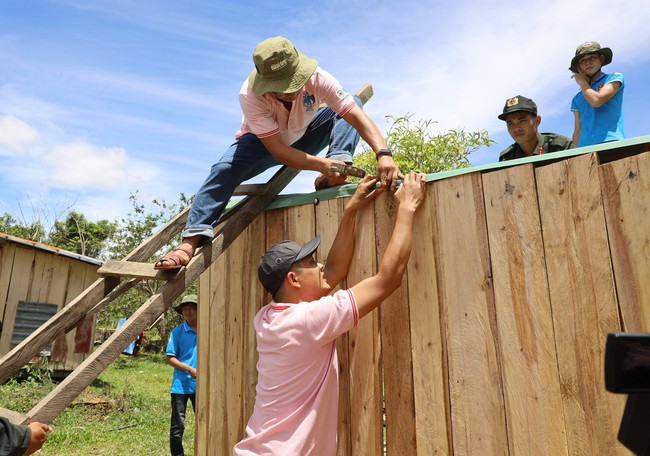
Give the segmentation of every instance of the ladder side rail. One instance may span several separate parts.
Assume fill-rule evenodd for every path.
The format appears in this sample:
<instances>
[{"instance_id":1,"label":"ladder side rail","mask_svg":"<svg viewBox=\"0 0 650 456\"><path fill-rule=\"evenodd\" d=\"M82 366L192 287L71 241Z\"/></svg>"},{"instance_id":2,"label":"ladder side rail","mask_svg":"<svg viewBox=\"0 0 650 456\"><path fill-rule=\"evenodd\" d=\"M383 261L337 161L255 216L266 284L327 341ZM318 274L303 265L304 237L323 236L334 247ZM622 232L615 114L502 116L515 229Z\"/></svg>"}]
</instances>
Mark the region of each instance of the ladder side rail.
<instances>
[{"instance_id":1,"label":"ladder side rail","mask_svg":"<svg viewBox=\"0 0 650 456\"><path fill-rule=\"evenodd\" d=\"M93 381L98 377L101 373L135 338L139 334L169 308L176 298L200 276L230 245L296 175L300 171L292 168L282 167L274 176L266 194L252 197L248 203L231 218L214 238L199 250L189 264L138 309L129 319L62 382L35 406L27 415L27 419L50 423Z\"/></svg>"}]
</instances>

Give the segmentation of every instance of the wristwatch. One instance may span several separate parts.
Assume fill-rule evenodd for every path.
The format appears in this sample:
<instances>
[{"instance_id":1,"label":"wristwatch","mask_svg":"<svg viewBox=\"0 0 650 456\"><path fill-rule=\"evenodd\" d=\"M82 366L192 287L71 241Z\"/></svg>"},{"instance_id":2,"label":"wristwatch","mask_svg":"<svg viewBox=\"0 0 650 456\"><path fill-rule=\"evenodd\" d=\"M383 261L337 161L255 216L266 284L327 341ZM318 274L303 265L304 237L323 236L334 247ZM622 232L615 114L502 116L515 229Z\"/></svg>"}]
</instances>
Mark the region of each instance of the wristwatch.
<instances>
[{"instance_id":1,"label":"wristwatch","mask_svg":"<svg viewBox=\"0 0 650 456\"><path fill-rule=\"evenodd\" d=\"M380 149L380 150L376 152L376 158L378 159L379 157L384 155L393 157L393 155L392 151L389 149Z\"/></svg>"}]
</instances>

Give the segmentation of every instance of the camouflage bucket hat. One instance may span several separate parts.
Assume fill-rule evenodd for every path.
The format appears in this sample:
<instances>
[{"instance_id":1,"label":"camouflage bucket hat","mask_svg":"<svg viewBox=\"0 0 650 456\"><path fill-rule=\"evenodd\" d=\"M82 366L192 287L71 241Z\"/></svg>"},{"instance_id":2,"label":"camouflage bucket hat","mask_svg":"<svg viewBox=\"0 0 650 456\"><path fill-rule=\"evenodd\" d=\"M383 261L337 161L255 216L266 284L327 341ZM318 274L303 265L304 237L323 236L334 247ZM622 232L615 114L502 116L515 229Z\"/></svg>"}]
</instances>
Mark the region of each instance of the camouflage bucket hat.
<instances>
[{"instance_id":1,"label":"camouflage bucket hat","mask_svg":"<svg viewBox=\"0 0 650 456\"><path fill-rule=\"evenodd\" d=\"M304 86L314 72L318 64L317 60L309 58L295 48L291 41L283 37L279 36L267 39L258 44L253 53L255 68L250 74L248 80L254 94L260 96L267 92L289 93L298 91Z\"/></svg>"},{"instance_id":2,"label":"camouflage bucket hat","mask_svg":"<svg viewBox=\"0 0 650 456\"><path fill-rule=\"evenodd\" d=\"M604 66L612 62L613 53L610 48L601 48L600 44L594 41L593 41L583 43L577 47L575 55L571 61L570 65L569 70L576 73L579 71L578 67L578 63L581 57L585 56L587 54L596 54L603 55L605 58L603 65Z\"/></svg>"},{"instance_id":3,"label":"camouflage bucket hat","mask_svg":"<svg viewBox=\"0 0 650 456\"><path fill-rule=\"evenodd\" d=\"M175 306L174 305L174 309L177 313L182 314L182 310L185 305L189 303L194 303L192 304L198 305L198 299L197 295L193 294L191 294L183 297L181 303Z\"/></svg>"},{"instance_id":4,"label":"camouflage bucket hat","mask_svg":"<svg viewBox=\"0 0 650 456\"><path fill-rule=\"evenodd\" d=\"M532 100L521 95L517 95L517 96L507 99L504 106L503 111L498 117L501 120L505 120L508 115L514 112L518 112L522 111L529 112L536 116L537 116L537 108L536 103Z\"/></svg>"}]
</instances>

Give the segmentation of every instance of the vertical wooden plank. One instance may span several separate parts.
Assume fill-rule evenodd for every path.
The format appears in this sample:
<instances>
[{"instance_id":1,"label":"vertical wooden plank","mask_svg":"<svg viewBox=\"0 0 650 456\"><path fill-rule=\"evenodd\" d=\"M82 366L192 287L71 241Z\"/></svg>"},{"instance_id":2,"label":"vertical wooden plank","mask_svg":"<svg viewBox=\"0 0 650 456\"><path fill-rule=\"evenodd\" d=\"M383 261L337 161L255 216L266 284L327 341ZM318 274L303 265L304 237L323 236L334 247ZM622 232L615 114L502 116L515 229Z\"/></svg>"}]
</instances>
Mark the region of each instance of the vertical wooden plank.
<instances>
[{"instance_id":1,"label":"vertical wooden plank","mask_svg":"<svg viewBox=\"0 0 650 456\"><path fill-rule=\"evenodd\" d=\"M208 447L208 431L210 407L209 406L211 365L210 354L214 351L222 349L221 347L211 347L210 342L210 314L212 290L211 283L211 272L215 265L200 274L197 286L198 306L197 331L197 356L196 399L194 445L194 452L196 456L209 456Z\"/></svg>"},{"instance_id":2,"label":"vertical wooden plank","mask_svg":"<svg viewBox=\"0 0 650 456\"><path fill-rule=\"evenodd\" d=\"M226 254L222 254L210 269L211 292L209 317L210 339L209 369L210 371L208 391L208 407L209 411L207 452L205 456L211 456L215 454L230 454L232 450L227 432L227 423L229 411L227 407L226 397L228 393L226 387L226 376L227 372L226 353L228 346L226 339L226 308L229 299L226 293L226 285L228 264ZM243 436L243 430L239 431Z\"/></svg>"},{"instance_id":3,"label":"vertical wooden plank","mask_svg":"<svg viewBox=\"0 0 650 456\"><path fill-rule=\"evenodd\" d=\"M57 305L57 311L60 311L65 305L66 292L68 284L69 270L71 262L67 257L55 256L52 263L53 271L52 284L50 288L47 302ZM56 370L61 370L65 367L62 361L67 357L67 346L65 334L61 334L51 343L50 367Z\"/></svg>"},{"instance_id":4,"label":"vertical wooden plank","mask_svg":"<svg viewBox=\"0 0 650 456\"><path fill-rule=\"evenodd\" d=\"M438 287L443 319L447 350L453 455L499 455L508 453L508 447L498 352L491 270L480 173L473 173L454 177L434 183L435 205L437 209L434 226Z\"/></svg>"},{"instance_id":5,"label":"vertical wooden plank","mask_svg":"<svg viewBox=\"0 0 650 456\"><path fill-rule=\"evenodd\" d=\"M617 434L626 396L607 393L604 386L604 352L607 333L620 330L600 187L597 177L597 155L590 154L538 168L536 174L545 253L553 316L569 454L629 454L613 436Z\"/></svg>"},{"instance_id":6,"label":"vertical wooden plank","mask_svg":"<svg viewBox=\"0 0 650 456\"><path fill-rule=\"evenodd\" d=\"M386 445L387 455L416 455L415 428L415 413L409 320L409 306L407 290L407 281L405 277L400 288L379 306L386 417ZM398 205L391 193L385 193L376 198L376 228L377 260L379 264L391 237Z\"/></svg>"},{"instance_id":7,"label":"vertical wooden plank","mask_svg":"<svg viewBox=\"0 0 650 456\"><path fill-rule=\"evenodd\" d=\"M450 439L449 395L447 381L445 346L443 338L438 297L438 285L436 279L436 260L434 252L434 244L438 241L434 237L433 222L435 211L433 184L428 184L427 189L427 196L414 221L413 238L413 247L408 267L408 298L411 310L410 314L411 336L413 356L413 380L414 386L416 446L418 455L451 455Z\"/></svg>"},{"instance_id":8,"label":"vertical wooden plank","mask_svg":"<svg viewBox=\"0 0 650 456\"><path fill-rule=\"evenodd\" d=\"M69 271L68 286L66 292L66 305L73 301L86 287L85 284L85 266L79 262L75 261L71 263ZM65 334L67 353L63 366L63 370L72 371L81 363L74 357L75 345L75 337L77 329L84 325L82 320L74 329Z\"/></svg>"},{"instance_id":9,"label":"vertical wooden plank","mask_svg":"<svg viewBox=\"0 0 650 456\"><path fill-rule=\"evenodd\" d=\"M650 332L650 280L650 234L648 214L650 213L650 153L645 153L602 165L598 168L601 186L617 293L625 331L632 332Z\"/></svg>"},{"instance_id":10,"label":"vertical wooden plank","mask_svg":"<svg viewBox=\"0 0 650 456\"><path fill-rule=\"evenodd\" d=\"M11 278L8 289L6 304L4 315L2 335L0 337L0 353L4 354L9 352L11 348L11 341L16 315L17 308L19 300L24 300L28 296L31 285L31 279L35 256L35 252L30 249L17 248L13 266L11 273Z\"/></svg>"},{"instance_id":11,"label":"vertical wooden plank","mask_svg":"<svg viewBox=\"0 0 650 456\"><path fill-rule=\"evenodd\" d=\"M561 455L567 453L567 447L554 340L553 326L535 181L532 165L523 165L483 174L483 184L493 276L496 316L506 411L510 455Z\"/></svg>"},{"instance_id":12,"label":"vertical wooden plank","mask_svg":"<svg viewBox=\"0 0 650 456\"><path fill-rule=\"evenodd\" d=\"M48 291L48 295L45 302L56 304L58 311L62 309L65 303L66 291L69 273L69 270L71 262L66 258L59 256L54 256L52 263L52 283Z\"/></svg>"},{"instance_id":13,"label":"vertical wooden plank","mask_svg":"<svg viewBox=\"0 0 650 456\"><path fill-rule=\"evenodd\" d=\"M266 250L265 237L265 219L263 215L256 218L247 229L243 241L244 245L242 278L243 282L243 300L241 304L244 309L242 327L244 335L243 342L243 373L242 380L243 384L242 425L240 433L243 436L246 423L253 412L255 402L257 378L257 353L256 334L253 324L255 316L261 307L269 302L270 298L259 281L257 271L260 259ZM235 439L239 440L240 434Z\"/></svg>"},{"instance_id":14,"label":"vertical wooden plank","mask_svg":"<svg viewBox=\"0 0 650 456\"><path fill-rule=\"evenodd\" d=\"M10 243L0 239L0 321L5 322L5 311L7 307L9 290L10 286L13 267L17 250L15 246ZM2 345L0 342L0 357L5 355L6 351L2 349Z\"/></svg>"},{"instance_id":15,"label":"vertical wooden plank","mask_svg":"<svg viewBox=\"0 0 650 456\"><path fill-rule=\"evenodd\" d=\"M315 230L315 212L314 205L309 204L287 208L285 213L287 218L286 231L286 239L293 240L301 244L309 241L317 234ZM319 248L316 256L320 262L328 250L324 250Z\"/></svg>"},{"instance_id":16,"label":"vertical wooden plank","mask_svg":"<svg viewBox=\"0 0 650 456\"><path fill-rule=\"evenodd\" d=\"M348 429L341 431L349 434L350 453L342 453L339 445L339 455L362 456L371 456L383 454L384 440L381 364L381 349L379 333L379 310L376 309L361 319L357 327L348 332L347 339L342 339L340 344L345 344L348 360L348 386L349 408ZM364 279L373 276L377 270L375 242L374 202L357 215L355 252L347 278L347 288L351 287ZM341 395L346 393L341 382Z\"/></svg>"},{"instance_id":17,"label":"vertical wooden plank","mask_svg":"<svg viewBox=\"0 0 650 456\"><path fill-rule=\"evenodd\" d=\"M226 282L225 286L227 297L225 312L225 367L226 373L225 396L226 406L228 411L226 416L228 449L231 449L235 445L248 417L242 417L243 389L243 323L243 287L251 285L243 274L244 264L250 261L250 258L244 258L245 245L243 241L245 237L243 232L231 245L224 254L228 267L225 278Z\"/></svg>"},{"instance_id":18,"label":"vertical wooden plank","mask_svg":"<svg viewBox=\"0 0 650 456\"><path fill-rule=\"evenodd\" d=\"M348 334L343 334L337 341L337 353L339 369L339 390L338 413L339 419L337 431L338 442L337 455L342 456L351 455L350 426L351 415L349 390L350 382L348 344ZM321 244L317 252L318 261L322 262L325 258L330 249L338 230L339 223L343 209L343 200L334 199L325 201L313 206L315 215L315 231L321 238ZM340 286L335 289L346 288L344 279Z\"/></svg>"},{"instance_id":19,"label":"vertical wooden plank","mask_svg":"<svg viewBox=\"0 0 650 456\"><path fill-rule=\"evenodd\" d=\"M31 281L31 284L27 299L35 302L46 303L45 298L48 294L48 290L51 282L51 269L53 254L37 251L35 252L33 274Z\"/></svg>"},{"instance_id":20,"label":"vertical wooden plank","mask_svg":"<svg viewBox=\"0 0 650 456\"><path fill-rule=\"evenodd\" d=\"M271 246L287 238L284 228L285 224L286 224L285 209L276 209L265 212L265 226L266 246L267 250Z\"/></svg>"}]
</instances>

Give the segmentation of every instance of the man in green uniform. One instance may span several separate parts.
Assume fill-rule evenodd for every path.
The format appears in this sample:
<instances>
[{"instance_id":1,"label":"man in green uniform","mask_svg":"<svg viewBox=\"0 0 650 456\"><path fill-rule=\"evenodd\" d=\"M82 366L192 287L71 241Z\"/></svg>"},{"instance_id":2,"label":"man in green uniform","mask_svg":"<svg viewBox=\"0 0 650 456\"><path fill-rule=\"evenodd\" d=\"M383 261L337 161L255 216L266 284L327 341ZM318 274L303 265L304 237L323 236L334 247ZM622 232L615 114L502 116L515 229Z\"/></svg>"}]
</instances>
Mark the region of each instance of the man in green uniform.
<instances>
[{"instance_id":1,"label":"man in green uniform","mask_svg":"<svg viewBox=\"0 0 650 456\"><path fill-rule=\"evenodd\" d=\"M539 133L538 128L541 122L541 117L537 113L537 107L534 101L528 98L520 95L507 99L502 113L497 118L506 121L508 132L516 142L501 152L499 156L499 161L508 160L570 149L576 147L571 139L565 136L553 133Z\"/></svg>"}]
</instances>

